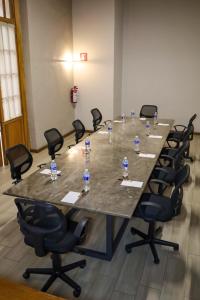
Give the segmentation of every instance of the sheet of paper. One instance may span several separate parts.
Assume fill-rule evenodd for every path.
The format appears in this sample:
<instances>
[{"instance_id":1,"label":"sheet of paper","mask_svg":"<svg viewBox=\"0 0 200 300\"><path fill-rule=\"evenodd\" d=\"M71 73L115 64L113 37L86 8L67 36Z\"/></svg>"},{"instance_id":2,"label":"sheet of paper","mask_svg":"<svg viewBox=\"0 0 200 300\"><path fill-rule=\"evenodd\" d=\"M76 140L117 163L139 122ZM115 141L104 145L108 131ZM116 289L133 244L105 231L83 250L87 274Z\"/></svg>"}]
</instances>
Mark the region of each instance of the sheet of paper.
<instances>
[{"instance_id":1,"label":"sheet of paper","mask_svg":"<svg viewBox=\"0 0 200 300\"><path fill-rule=\"evenodd\" d=\"M79 198L81 194L82 193L76 192L71 191L60 201L63 202L71 204L77 203L76 202Z\"/></svg>"},{"instance_id":2,"label":"sheet of paper","mask_svg":"<svg viewBox=\"0 0 200 300\"><path fill-rule=\"evenodd\" d=\"M165 123L158 123L159 126L171 126L169 124Z\"/></svg>"},{"instance_id":3,"label":"sheet of paper","mask_svg":"<svg viewBox=\"0 0 200 300\"><path fill-rule=\"evenodd\" d=\"M146 158L154 158L157 156L154 154L141 153L140 152L139 157Z\"/></svg>"},{"instance_id":4,"label":"sheet of paper","mask_svg":"<svg viewBox=\"0 0 200 300\"><path fill-rule=\"evenodd\" d=\"M122 187L123 186L131 187L142 188L143 184L143 182L139 181L124 180L121 182Z\"/></svg>"},{"instance_id":5,"label":"sheet of paper","mask_svg":"<svg viewBox=\"0 0 200 300\"><path fill-rule=\"evenodd\" d=\"M44 169L39 173L46 175L50 175L51 173L50 169ZM57 170L57 175L58 175L62 172L60 170Z\"/></svg>"},{"instance_id":6,"label":"sheet of paper","mask_svg":"<svg viewBox=\"0 0 200 300\"><path fill-rule=\"evenodd\" d=\"M162 136L158 135L149 135L149 139L150 138L162 139Z\"/></svg>"},{"instance_id":7,"label":"sheet of paper","mask_svg":"<svg viewBox=\"0 0 200 300\"><path fill-rule=\"evenodd\" d=\"M146 120L146 118L145 117L141 117L140 120Z\"/></svg>"},{"instance_id":8,"label":"sheet of paper","mask_svg":"<svg viewBox=\"0 0 200 300\"><path fill-rule=\"evenodd\" d=\"M122 123L122 120L115 120L112 122L117 123Z\"/></svg>"},{"instance_id":9,"label":"sheet of paper","mask_svg":"<svg viewBox=\"0 0 200 300\"><path fill-rule=\"evenodd\" d=\"M108 134L108 131L98 131L98 134Z\"/></svg>"}]
</instances>

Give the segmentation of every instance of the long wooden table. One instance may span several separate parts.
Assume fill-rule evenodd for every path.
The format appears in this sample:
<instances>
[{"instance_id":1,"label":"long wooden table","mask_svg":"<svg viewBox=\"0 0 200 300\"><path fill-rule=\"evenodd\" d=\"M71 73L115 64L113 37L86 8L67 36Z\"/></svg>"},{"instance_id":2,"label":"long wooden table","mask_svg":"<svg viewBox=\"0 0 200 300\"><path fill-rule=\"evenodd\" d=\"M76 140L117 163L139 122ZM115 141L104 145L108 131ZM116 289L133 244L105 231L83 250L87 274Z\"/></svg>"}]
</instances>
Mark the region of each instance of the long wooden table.
<instances>
[{"instance_id":1,"label":"long wooden table","mask_svg":"<svg viewBox=\"0 0 200 300\"><path fill-rule=\"evenodd\" d=\"M155 139L146 136L145 129L145 121L138 119L132 120L128 118L125 123L117 123L113 122L112 142L109 142L108 134L100 132L108 130L105 127L90 136L91 144L91 152L88 159L83 153L84 141L72 148L60 157L56 158L58 169L62 172L57 181L51 182L49 176L40 174L40 169L21 182L7 190L4 194L20 197L45 201L58 205L71 205L61 202L62 198L70 191L82 192L83 184L82 175L85 168L88 168L91 174L91 187L88 194L83 194L77 202L71 206L78 209L90 211L106 215L106 247L105 251L99 251L79 246L78 249L83 254L111 261L118 244L135 209L158 158L173 123L173 120L159 120L159 122L171 124L168 126L156 126L151 133L155 135L161 135L163 139ZM121 162L126 155L128 157L129 165L129 179L143 181L144 183L142 188L137 188L121 187L120 182L122 175ZM133 151L133 140L136 135L140 136L141 144L141 152L156 154L156 158L141 158ZM117 233L114 233L114 227L115 217L122 217L123 221Z\"/></svg>"}]
</instances>

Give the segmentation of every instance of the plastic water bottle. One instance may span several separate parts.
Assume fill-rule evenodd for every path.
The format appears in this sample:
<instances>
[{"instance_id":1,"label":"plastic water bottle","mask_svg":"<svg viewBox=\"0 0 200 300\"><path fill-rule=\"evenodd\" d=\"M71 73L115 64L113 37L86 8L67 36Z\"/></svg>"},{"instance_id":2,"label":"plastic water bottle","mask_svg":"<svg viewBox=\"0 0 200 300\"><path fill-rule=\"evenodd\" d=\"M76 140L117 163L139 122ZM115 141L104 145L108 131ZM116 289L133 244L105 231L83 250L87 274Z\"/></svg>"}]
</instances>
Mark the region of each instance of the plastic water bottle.
<instances>
[{"instance_id":1,"label":"plastic water bottle","mask_svg":"<svg viewBox=\"0 0 200 300\"><path fill-rule=\"evenodd\" d=\"M145 124L146 131L146 135L149 136L150 134L150 122L148 121L146 121L146 126Z\"/></svg>"},{"instance_id":2,"label":"plastic water bottle","mask_svg":"<svg viewBox=\"0 0 200 300\"><path fill-rule=\"evenodd\" d=\"M153 124L155 128L158 123L158 114L156 111L154 114L153 123Z\"/></svg>"},{"instance_id":3,"label":"plastic water bottle","mask_svg":"<svg viewBox=\"0 0 200 300\"><path fill-rule=\"evenodd\" d=\"M53 181L57 180L57 165L55 161L56 160L52 160L50 165L51 177L52 182Z\"/></svg>"},{"instance_id":4,"label":"plastic water bottle","mask_svg":"<svg viewBox=\"0 0 200 300\"><path fill-rule=\"evenodd\" d=\"M133 109L131 112L131 119L134 120L135 116L135 111Z\"/></svg>"},{"instance_id":5,"label":"plastic water bottle","mask_svg":"<svg viewBox=\"0 0 200 300\"><path fill-rule=\"evenodd\" d=\"M88 170L89 169L85 169L83 174L84 188L83 187L84 192L88 192L90 189L90 174Z\"/></svg>"},{"instance_id":6,"label":"plastic water bottle","mask_svg":"<svg viewBox=\"0 0 200 300\"><path fill-rule=\"evenodd\" d=\"M112 123L110 121L108 124L108 133L111 134L112 132Z\"/></svg>"},{"instance_id":7,"label":"plastic water bottle","mask_svg":"<svg viewBox=\"0 0 200 300\"><path fill-rule=\"evenodd\" d=\"M91 150L90 143L90 139L87 137L85 140L85 153L89 153Z\"/></svg>"},{"instance_id":8,"label":"plastic water bottle","mask_svg":"<svg viewBox=\"0 0 200 300\"><path fill-rule=\"evenodd\" d=\"M125 123L125 113L122 113L121 118L122 118L122 122Z\"/></svg>"},{"instance_id":9,"label":"plastic water bottle","mask_svg":"<svg viewBox=\"0 0 200 300\"><path fill-rule=\"evenodd\" d=\"M134 149L136 153L139 153L140 151L140 140L138 136L135 136L134 140L133 141Z\"/></svg>"},{"instance_id":10,"label":"plastic water bottle","mask_svg":"<svg viewBox=\"0 0 200 300\"><path fill-rule=\"evenodd\" d=\"M123 161L122 162L123 174L123 178L126 179L128 178L128 161L127 157L124 157Z\"/></svg>"}]
</instances>

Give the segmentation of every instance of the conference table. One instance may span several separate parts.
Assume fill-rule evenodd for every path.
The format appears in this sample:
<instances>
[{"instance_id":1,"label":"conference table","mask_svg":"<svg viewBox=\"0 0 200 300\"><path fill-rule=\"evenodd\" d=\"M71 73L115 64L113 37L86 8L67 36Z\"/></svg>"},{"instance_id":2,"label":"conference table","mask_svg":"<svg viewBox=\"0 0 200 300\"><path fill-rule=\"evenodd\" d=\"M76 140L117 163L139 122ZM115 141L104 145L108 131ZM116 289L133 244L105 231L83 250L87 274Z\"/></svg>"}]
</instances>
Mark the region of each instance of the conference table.
<instances>
[{"instance_id":1,"label":"conference table","mask_svg":"<svg viewBox=\"0 0 200 300\"><path fill-rule=\"evenodd\" d=\"M96 132L90 135L91 147L90 155L85 155L84 150L84 140L60 156L56 157L57 166L61 173L57 180L52 182L49 175L40 174L41 170L38 170L17 184L8 189L4 194L19 197L49 202L56 205L66 205L81 210L89 211L98 214L103 214L105 217L105 250L93 249L80 245L75 249L82 254L106 260L111 260L127 226L128 222L133 214L140 198L144 190L171 128L174 122L170 119L164 119L158 120L158 124L155 128L151 127L151 133L153 137L147 136L145 130L146 120L126 118L125 124L119 119L112 122L113 128L111 136L109 136L106 125ZM122 161L125 156L128 158L129 164L128 174L129 180L143 182L142 188L122 186ZM141 157L133 150L133 139L137 134L141 140L140 153L155 154L155 158ZM73 204L65 203L61 201L69 191L80 192L82 196ZM87 193L83 193L83 181L82 176L85 168L88 168L91 175L90 186L90 191ZM114 229L115 221L119 216L122 221L117 231ZM98 236L98 227L96 234Z\"/></svg>"}]
</instances>

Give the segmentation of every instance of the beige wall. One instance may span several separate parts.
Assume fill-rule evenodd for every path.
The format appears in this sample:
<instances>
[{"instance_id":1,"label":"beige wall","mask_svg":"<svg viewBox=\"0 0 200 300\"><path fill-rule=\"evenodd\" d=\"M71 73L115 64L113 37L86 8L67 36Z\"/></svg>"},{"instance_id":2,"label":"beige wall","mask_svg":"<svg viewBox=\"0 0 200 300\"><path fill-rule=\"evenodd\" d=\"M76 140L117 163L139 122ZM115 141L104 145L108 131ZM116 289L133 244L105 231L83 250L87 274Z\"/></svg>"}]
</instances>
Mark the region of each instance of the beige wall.
<instances>
[{"instance_id":1,"label":"beige wall","mask_svg":"<svg viewBox=\"0 0 200 300\"><path fill-rule=\"evenodd\" d=\"M162 0L124 0L124 34L123 59L122 110L128 113L133 107L138 113L142 104L150 103L159 105L159 114L163 117L173 117L179 123L187 123L188 118L195 112L200 114L200 1L190 0L173 0L168 1ZM200 126L198 120L196 123L196 130L200 131Z\"/></svg>"},{"instance_id":2,"label":"beige wall","mask_svg":"<svg viewBox=\"0 0 200 300\"><path fill-rule=\"evenodd\" d=\"M44 131L52 127L56 127L64 134L72 130L71 124L74 119L74 109L70 103L69 97L70 93L70 89L73 84L73 75L72 68L64 66L64 63L58 62L68 52L72 53L72 27L71 0L21 0L22 31L23 35L23 40L25 59L25 72L27 84L27 89L28 111L31 140L31 147L37 149L45 145L45 140L43 136Z\"/></svg>"},{"instance_id":3,"label":"beige wall","mask_svg":"<svg viewBox=\"0 0 200 300\"><path fill-rule=\"evenodd\" d=\"M87 52L88 54L88 62L82 63L80 67L78 65L74 67L74 82L79 86L80 92L80 100L76 107L76 117L81 119L85 125L87 129L92 129L92 119L90 111L93 107L98 107L102 112L104 120L113 118L114 71L114 25L115 9L114 0L83 0L73 0L73 31L74 53Z\"/></svg>"}]
</instances>

